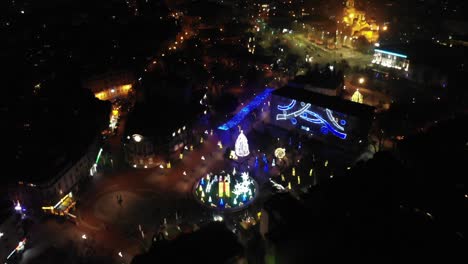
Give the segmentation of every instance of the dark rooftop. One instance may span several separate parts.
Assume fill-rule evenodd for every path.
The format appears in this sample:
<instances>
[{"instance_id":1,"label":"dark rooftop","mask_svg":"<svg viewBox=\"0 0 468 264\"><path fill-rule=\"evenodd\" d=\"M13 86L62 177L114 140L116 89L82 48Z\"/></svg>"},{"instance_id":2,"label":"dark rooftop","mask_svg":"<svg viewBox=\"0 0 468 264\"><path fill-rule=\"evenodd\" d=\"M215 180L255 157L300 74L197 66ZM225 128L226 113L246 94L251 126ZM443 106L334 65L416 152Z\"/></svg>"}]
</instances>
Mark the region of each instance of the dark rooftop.
<instances>
[{"instance_id":1,"label":"dark rooftop","mask_svg":"<svg viewBox=\"0 0 468 264\"><path fill-rule=\"evenodd\" d=\"M238 243L236 236L227 228L224 223L219 223L213 222L190 234L184 234L172 241L157 241L148 252L137 256L132 260L131 264L162 263L189 263L193 262L212 263L235 263L234 260L243 255L243 249L240 243Z\"/></svg>"},{"instance_id":2,"label":"dark rooftop","mask_svg":"<svg viewBox=\"0 0 468 264\"><path fill-rule=\"evenodd\" d=\"M299 88L295 88L290 86L286 86L276 90L271 94L311 103L318 106L331 109L335 111L352 115L364 118L371 118L374 112L374 107L363 104L355 103L351 101L345 100L338 97L324 95L310 91Z\"/></svg>"},{"instance_id":3,"label":"dark rooftop","mask_svg":"<svg viewBox=\"0 0 468 264\"><path fill-rule=\"evenodd\" d=\"M332 71L327 68L322 70L318 70L310 71L304 75L300 75L296 76L292 82L295 84L306 85L333 90L338 89L342 87L344 82L343 73L340 71Z\"/></svg>"}]
</instances>

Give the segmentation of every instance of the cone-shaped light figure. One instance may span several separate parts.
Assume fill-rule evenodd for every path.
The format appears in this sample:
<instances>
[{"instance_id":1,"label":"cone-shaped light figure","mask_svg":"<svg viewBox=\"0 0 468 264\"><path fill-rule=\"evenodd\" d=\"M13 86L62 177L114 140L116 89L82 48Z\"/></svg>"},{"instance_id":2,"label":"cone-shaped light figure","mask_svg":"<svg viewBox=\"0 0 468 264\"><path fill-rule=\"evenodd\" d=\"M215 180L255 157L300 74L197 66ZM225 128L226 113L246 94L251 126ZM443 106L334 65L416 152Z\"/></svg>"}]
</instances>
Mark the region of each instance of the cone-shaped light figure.
<instances>
[{"instance_id":1,"label":"cone-shaped light figure","mask_svg":"<svg viewBox=\"0 0 468 264\"><path fill-rule=\"evenodd\" d=\"M249 155L250 154L249 150L248 141L242 130L241 131L235 143L235 154L239 157L245 157Z\"/></svg>"},{"instance_id":2,"label":"cone-shaped light figure","mask_svg":"<svg viewBox=\"0 0 468 264\"><path fill-rule=\"evenodd\" d=\"M357 89L354 93L351 98L351 101L358 103L363 103L363 97L361 93L360 94L359 89Z\"/></svg>"}]
</instances>

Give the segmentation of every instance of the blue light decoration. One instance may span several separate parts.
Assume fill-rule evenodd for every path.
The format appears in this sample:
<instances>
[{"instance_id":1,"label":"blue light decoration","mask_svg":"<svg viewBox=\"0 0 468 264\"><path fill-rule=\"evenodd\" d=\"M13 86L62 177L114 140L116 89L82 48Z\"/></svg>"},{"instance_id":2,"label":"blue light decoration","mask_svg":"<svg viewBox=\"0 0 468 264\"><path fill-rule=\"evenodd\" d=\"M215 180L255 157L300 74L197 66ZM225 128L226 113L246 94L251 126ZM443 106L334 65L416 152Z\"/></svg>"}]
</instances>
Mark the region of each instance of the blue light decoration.
<instances>
[{"instance_id":1,"label":"blue light decoration","mask_svg":"<svg viewBox=\"0 0 468 264\"><path fill-rule=\"evenodd\" d=\"M278 105L278 110L285 111L287 111L291 109L295 106L296 102L296 100L292 100L290 104L286 106L282 106Z\"/></svg>"},{"instance_id":2,"label":"blue light decoration","mask_svg":"<svg viewBox=\"0 0 468 264\"><path fill-rule=\"evenodd\" d=\"M205 182L203 177L200 182L202 184L200 185L205 185Z\"/></svg>"},{"instance_id":3,"label":"blue light decoration","mask_svg":"<svg viewBox=\"0 0 468 264\"><path fill-rule=\"evenodd\" d=\"M384 54L391 55L403 58L407 58L407 56L402 54L391 52L379 49L373 49L377 52L383 53Z\"/></svg>"},{"instance_id":4,"label":"blue light decoration","mask_svg":"<svg viewBox=\"0 0 468 264\"><path fill-rule=\"evenodd\" d=\"M305 121L313 124L320 125L320 132L325 135L330 133L337 137L341 139L346 139L347 135L344 131L344 127L343 126L347 123L345 119L340 120L340 124L338 124L337 119L333 116L333 112L329 109L325 109L327 120L319 114L309 109L313 106L309 103L300 102L300 110L293 111L287 112L293 109L296 104L296 100L292 100L289 104L285 105L277 105L277 109L283 113L281 113L276 115L276 120L290 120L293 125L297 124L297 117L298 117ZM305 131L311 131L308 128L303 126Z\"/></svg>"},{"instance_id":5,"label":"blue light decoration","mask_svg":"<svg viewBox=\"0 0 468 264\"><path fill-rule=\"evenodd\" d=\"M244 193L242 197L242 201L245 202L246 202L247 198L246 194Z\"/></svg>"},{"instance_id":6,"label":"blue light decoration","mask_svg":"<svg viewBox=\"0 0 468 264\"><path fill-rule=\"evenodd\" d=\"M232 118L229 121L222 125L218 127L218 129L227 131L233 127L235 127L253 110L259 106L260 106L263 101L266 100L273 90L274 89L268 88L267 89L257 96L248 104L244 107Z\"/></svg>"},{"instance_id":7,"label":"blue light decoration","mask_svg":"<svg viewBox=\"0 0 468 264\"><path fill-rule=\"evenodd\" d=\"M321 133L325 135L328 134L329 131L327 127L326 126L322 126L320 129Z\"/></svg>"},{"instance_id":8,"label":"blue light decoration","mask_svg":"<svg viewBox=\"0 0 468 264\"><path fill-rule=\"evenodd\" d=\"M221 198L219 203L221 207L224 207L224 200Z\"/></svg>"},{"instance_id":9,"label":"blue light decoration","mask_svg":"<svg viewBox=\"0 0 468 264\"><path fill-rule=\"evenodd\" d=\"M256 156L255 159L254 167L257 168L258 166L258 156Z\"/></svg>"}]
</instances>

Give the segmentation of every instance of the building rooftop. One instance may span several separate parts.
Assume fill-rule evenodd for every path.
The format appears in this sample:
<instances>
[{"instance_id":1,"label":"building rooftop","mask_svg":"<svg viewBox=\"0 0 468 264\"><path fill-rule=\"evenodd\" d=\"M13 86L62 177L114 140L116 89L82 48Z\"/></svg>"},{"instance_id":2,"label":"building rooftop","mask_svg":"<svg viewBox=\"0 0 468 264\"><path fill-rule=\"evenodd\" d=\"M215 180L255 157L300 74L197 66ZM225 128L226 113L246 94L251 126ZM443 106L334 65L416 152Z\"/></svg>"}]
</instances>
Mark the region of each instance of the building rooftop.
<instances>
[{"instance_id":1,"label":"building rooftop","mask_svg":"<svg viewBox=\"0 0 468 264\"><path fill-rule=\"evenodd\" d=\"M327 66L326 68L319 70L320 69L310 70L307 74L303 75L299 75L295 77L293 81L291 82L292 84L303 85L303 86L308 85L315 87L333 90L338 89L342 87L344 83L344 79L342 71L334 71L330 70Z\"/></svg>"},{"instance_id":2,"label":"building rooftop","mask_svg":"<svg viewBox=\"0 0 468 264\"><path fill-rule=\"evenodd\" d=\"M235 263L234 261L243 255L243 249L241 244L237 240L236 236L222 223L212 222L192 233L188 234L184 234L175 239L170 241L166 240L156 241L148 252L135 256L131 263L135 264L158 263L188 263L192 262L215 263Z\"/></svg>"},{"instance_id":3,"label":"building rooftop","mask_svg":"<svg viewBox=\"0 0 468 264\"><path fill-rule=\"evenodd\" d=\"M276 90L271 94L275 95L298 100L311 103L317 106L330 109L336 111L356 116L363 118L371 118L374 112L374 107L363 104L356 103L333 96L329 96L302 89L289 86L286 86Z\"/></svg>"},{"instance_id":4,"label":"building rooftop","mask_svg":"<svg viewBox=\"0 0 468 264\"><path fill-rule=\"evenodd\" d=\"M468 61L467 51L468 47L458 46L448 47L450 46L439 45L432 43L418 42L402 45L384 45L375 50L382 50L393 53L396 57L396 54L406 56L410 60L411 64L415 64L433 67L444 71L448 71L455 66L465 63Z\"/></svg>"}]
</instances>

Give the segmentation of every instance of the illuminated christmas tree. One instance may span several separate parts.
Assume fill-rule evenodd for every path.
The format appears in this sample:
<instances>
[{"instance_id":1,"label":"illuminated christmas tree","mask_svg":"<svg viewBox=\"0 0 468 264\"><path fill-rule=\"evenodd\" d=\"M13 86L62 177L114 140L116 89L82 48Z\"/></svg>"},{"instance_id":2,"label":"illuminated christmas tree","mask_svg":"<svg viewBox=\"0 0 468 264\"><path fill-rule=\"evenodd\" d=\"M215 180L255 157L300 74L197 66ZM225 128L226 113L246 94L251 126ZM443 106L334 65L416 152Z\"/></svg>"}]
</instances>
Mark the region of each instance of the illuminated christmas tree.
<instances>
[{"instance_id":1,"label":"illuminated christmas tree","mask_svg":"<svg viewBox=\"0 0 468 264\"><path fill-rule=\"evenodd\" d=\"M248 141L242 130L241 131L235 143L235 154L239 157L245 157L249 155L250 154L249 150Z\"/></svg>"},{"instance_id":2,"label":"illuminated christmas tree","mask_svg":"<svg viewBox=\"0 0 468 264\"><path fill-rule=\"evenodd\" d=\"M363 103L363 97L361 93L360 94L359 89L357 89L353 95L352 94L351 101L358 103Z\"/></svg>"}]
</instances>

